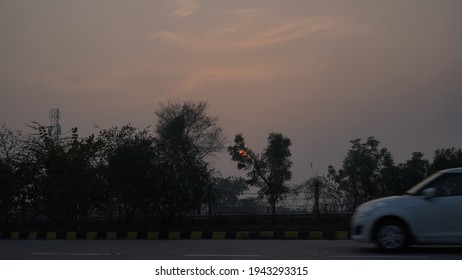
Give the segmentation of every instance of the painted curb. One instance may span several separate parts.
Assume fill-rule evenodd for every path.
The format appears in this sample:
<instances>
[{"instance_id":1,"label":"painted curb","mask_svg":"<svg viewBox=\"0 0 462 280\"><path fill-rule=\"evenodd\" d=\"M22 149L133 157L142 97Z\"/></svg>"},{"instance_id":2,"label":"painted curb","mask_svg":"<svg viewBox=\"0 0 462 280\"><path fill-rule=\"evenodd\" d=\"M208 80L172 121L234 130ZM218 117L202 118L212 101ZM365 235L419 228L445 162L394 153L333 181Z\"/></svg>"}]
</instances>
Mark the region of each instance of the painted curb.
<instances>
[{"instance_id":1,"label":"painted curb","mask_svg":"<svg viewBox=\"0 0 462 280\"><path fill-rule=\"evenodd\" d=\"M248 240L257 239L271 239L294 240L345 240L349 239L349 231L147 231L142 231L116 232L112 231L108 232L97 232L93 231L85 232L24 232L12 231L10 232L0 232L0 239L7 240L75 240L79 239L92 240L135 240L139 239L158 240L171 240L190 239L192 240L207 239L221 240L226 239Z\"/></svg>"}]
</instances>

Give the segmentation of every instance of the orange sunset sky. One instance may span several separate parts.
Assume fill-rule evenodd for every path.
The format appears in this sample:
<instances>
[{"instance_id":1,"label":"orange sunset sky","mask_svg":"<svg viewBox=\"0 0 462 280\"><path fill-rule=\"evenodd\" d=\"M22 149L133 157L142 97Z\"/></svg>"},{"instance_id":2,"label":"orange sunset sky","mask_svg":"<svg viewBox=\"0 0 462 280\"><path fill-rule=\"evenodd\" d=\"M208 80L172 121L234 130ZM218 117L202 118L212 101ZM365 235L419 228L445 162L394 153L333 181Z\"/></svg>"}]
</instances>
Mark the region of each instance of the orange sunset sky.
<instances>
[{"instance_id":1,"label":"orange sunset sky","mask_svg":"<svg viewBox=\"0 0 462 280\"><path fill-rule=\"evenodd\" d=\"M63 132L77 126L82 136L95 132L94 123L106 128L129 123L141 128L156 124L154 113L159 103L169 100L206 100L210 105L208 114L218 116L230 145L235 133L243 133L248 145L258 152L262 152L269 132L280 132L292 140L294 182L299 183L313 174L310 163L318 174L325 173L329 164L339 167L349 148L349 141L355 138L375 137L393 153L396 163L410 159L412 152L422 151L429 160L437 148L462 147L462 17L462 0L237 0L138 0L134 1L116 0L0 0L0 122L14 129L26 129L25 124L33 120L48 125L48 110L56 107L61 110ZM224 152L216 160L216 166L225 175L242 175Z\"/></svg>"}]
</instances>

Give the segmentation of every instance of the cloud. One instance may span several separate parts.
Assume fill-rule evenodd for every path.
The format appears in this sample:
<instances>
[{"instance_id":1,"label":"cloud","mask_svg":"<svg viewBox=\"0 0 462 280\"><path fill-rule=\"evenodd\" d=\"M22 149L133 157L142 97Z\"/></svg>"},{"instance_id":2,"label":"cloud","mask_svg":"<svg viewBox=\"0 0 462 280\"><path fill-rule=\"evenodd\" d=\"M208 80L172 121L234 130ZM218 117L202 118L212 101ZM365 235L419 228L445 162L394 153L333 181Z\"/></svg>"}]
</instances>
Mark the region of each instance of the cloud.
<instances>
[{"instance_id":1,"label":"cloud","mask_svg":"<svg viewBox=\"0 0 462 280\"><path fill-rule=\"evenodd\" d=\"M158 39L180 45L190 50L240 50L261 48L308 38L330 32L342 30L342 25L338 20L332 17L290 18L277 18L267 19L268 15L263 14L258 10L245 10L229 13L231 19L224 25L196 33L184 33L169 31L162 31L156 32L151 36L155 39Z\"/></svg>"},{"instance_id":2,"label":"cloud","mask_svg":"<svg viewBox=\"0 0 462 280\"><path fill-rule=\"evenodd\" d=\"M202 88L208 84L216 82L237 81L262 80L267 79L276 75L276 71L266 67L244 67L236 66L232 67L228 66L212 65L199 65L192 67L185 67L185 78L181 81L179 81L178 85L173 92L175 94L198 90Z\"/></svg>"},{"instance_id":3,"label":"cloud","mask_svg":"<svg viewBox=\"0 0 462 280\"><path fill-rule=\"evenodd\" d=\"M181 17L186 17L194 13L199 9L199 5L196 3L190 0L177 0L175 4L179 7L173 12L173 15Z\"/></svg>"},{"instance_id":4,"label":"cloud","mask_svg":"<svg viewBox=\"0 0 462 280\"><path fill-rule=\"evenodd\" d=\"M235 47L243 49L250 48L255 48L269 46L277 44L280 44L297 40L311 37L321 33L329 31L339 26L336 21L328 18L322 18L318 19L297 19L289 20L267 28L259 30L250 36L245 37L235 43Z\"/></svg>"},{"instance_id":5,"label":"cloud","mask_svg":"<svg viewBox=\"0 0 462 280\"><path fill-rule=\"evenodd\" d=\"M146 63L144 64L121 65L113 67L109 67L99 71L83 71L78 69L74 70L57 72L55 71L45 71L39 75L28 75L27 80L34 84L41 85L54 91L59 92L64 95L72 95L76 93L96 96L97 95L116 95L122 92L129 93L131 97L143 98L151 96L154 91L161 96L166 95L173 90L175 84L179 78L175 75L182 69L174 65L161 65Z\"/></svg>"},{"instance_id":6,"label":"cloud","mask_svg":"<svg viewBox=\"0 0 462 280\"><path fill-rule=\"evenodd\" d=\"M271 81L285 79L305 78L314 74L325 71L327 67L325 61L314 57L305 56L302 62L297 58L278 55L256 54L243 59L238 59L242 51L259 51L264 48L285 44L290 44L296 41L318 36L327 36L342 31L344 27L339 19L328 16L299 17L295 16L281 16L275 15L270 11L262 9L242 9L222 12L210 16L220 18L220 24L208 26L204 29L181 32L170 30L157 31L151 35L154 40L161 41L181 47L184 51L183 55L188 58L188 64L177 65L178 74L170 95L177 95L192 92L199 92L217 83L224 85L231 81Z\"/></svg>"},{"instance_id":7,"label":"cloud","mask_svg":"<svg viewBox=\"0 0 462 280\"><path fill-rule=\"evenodd\" d=\"M183 73L176 79L173 87L169 94L174 96L185 93L192 92L199 92L218 83L225 88L231 85L235 85L244 82L249 82L256 81L262 85L275 80L285 80L297 78L306 78L310 76L327 70L324 62L320 61L313 61L305 62L303 68L290 62L286 64L278 62L270 61L261 64L250 62L242 61L234 65L218 64L207 64L185 65L176 67L176 71Z\"/></svg>"}]
</instances>

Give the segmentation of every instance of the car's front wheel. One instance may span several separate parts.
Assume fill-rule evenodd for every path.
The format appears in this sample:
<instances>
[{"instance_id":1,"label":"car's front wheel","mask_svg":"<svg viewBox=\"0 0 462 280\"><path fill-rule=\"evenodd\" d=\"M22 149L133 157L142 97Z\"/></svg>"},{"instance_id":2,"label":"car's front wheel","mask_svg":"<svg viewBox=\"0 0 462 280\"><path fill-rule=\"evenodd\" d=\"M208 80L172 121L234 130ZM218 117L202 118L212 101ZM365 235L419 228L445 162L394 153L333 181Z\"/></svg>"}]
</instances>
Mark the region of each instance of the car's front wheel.
<instances>
[{"instance_id":1,"label":"car's front wheel","mask_svg":"<svg viewBox=\"0 0 462 280\"><path fill-rule=\"evenodd\" d=\"M396 220L386 220L379 223L376 228L374 237L378 247L383 250L387 252L396 252L401 251L407 247L409 243L409 241L407 229L403 222Z\"/></svg>"}]
</instances>

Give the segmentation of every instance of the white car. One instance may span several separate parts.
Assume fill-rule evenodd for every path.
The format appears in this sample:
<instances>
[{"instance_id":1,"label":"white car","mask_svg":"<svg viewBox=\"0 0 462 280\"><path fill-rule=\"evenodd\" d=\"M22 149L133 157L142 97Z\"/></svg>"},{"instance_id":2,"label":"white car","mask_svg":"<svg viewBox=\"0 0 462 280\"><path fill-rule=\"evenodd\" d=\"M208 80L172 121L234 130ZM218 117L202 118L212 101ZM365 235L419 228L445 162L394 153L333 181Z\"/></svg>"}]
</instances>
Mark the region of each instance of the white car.
<instances>
[{"instance_id":1,"label":"white car","mask_svg":"<svg viewBox=\"0 0 462 280\"><path fill-rule=\"evenodd\" d=\"M379 248L389 252L401 250L412 244L462 244L462 168L456 168L439 171L412 188L403 195L383 198L367 202L359 206L352 217L351 230L351 238L358 241L375 242Z\"/></svg>"}]
</instances>

